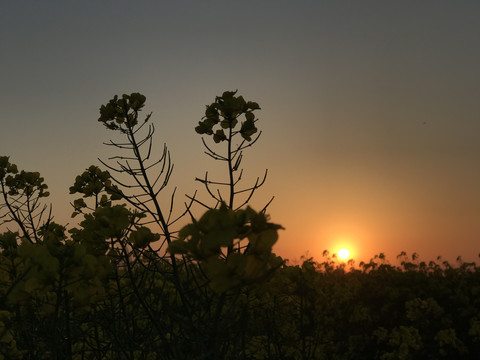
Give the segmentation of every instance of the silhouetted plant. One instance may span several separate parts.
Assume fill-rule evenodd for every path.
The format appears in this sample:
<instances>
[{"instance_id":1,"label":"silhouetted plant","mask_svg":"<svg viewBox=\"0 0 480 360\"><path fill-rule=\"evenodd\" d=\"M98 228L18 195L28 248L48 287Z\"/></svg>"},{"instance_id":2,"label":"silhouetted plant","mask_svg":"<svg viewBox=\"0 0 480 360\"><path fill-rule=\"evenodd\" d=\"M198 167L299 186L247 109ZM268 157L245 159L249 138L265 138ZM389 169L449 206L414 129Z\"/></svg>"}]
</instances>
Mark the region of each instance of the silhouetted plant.
<instances>
[{"instance_id":1,"label":"silhouetted plant","mask_svg":"<svg viewBox=\"0 0 480 360\"><path fill-rule=\"evenodd\" d=\"M21 171L4 156L0 157L1 225L19 227L0 234L0 359L276 359L478 359L480 345L480 267L459 258L454 264L440 259L425 263L414 253L410 256L403 252L397 257L398 265L391 265L382 252L366 262L344 264L326 251L318 262L306 256L299 265L289 265L271 251L281 226L270 222L264 210L256 211L247 205L266 177L247 188L240 188L242 151L253 144L259 136L253 111L260 109L257 103L245 101L234 92L226 92L209 105L196 131L213 138L213 143L227 147L224 154L202 139L209 156L226 163L228 181L211 181L206 174L201 181L216 203L212 206L191 196L186 208L193 221L178 231L172 227L173 195L164 210L158 194L167 186L173 166L165 146L159 160L151 159L154 128L148 115L141 121L138 116L146 97L137 93L114 98L101 108L100 120L107 128L119 132L127 141L108 143L123 153L110 159L109 172L92 165L76 178L69 192L80 195L73 202L74 216L82 216L81 224L67 232L64 226L54 223L48 208L40 201L49 194L40 174ZM195 202L208 209L203 215L195 217L191 206Z\"/></svg>"},{"instance_id":2,"label":"silhouetted plant","mask_svg":"<svg viewBox=\"0 0 480 360\"><path fill-rule=\"evenodd\" d=\"M41 226L47 226L52 219L51 212L51 205L47 214L48 206L40 202L41 199L49 196L48 187L44 182L44 178L37 172L27 172L23 170L19 172L17 166L9 161L9 157L5 156L0 156L0 187L2 198L0 205L0 226L6 224L13 223L19 227L22 236L32 243L40 241L38 232Z\"/></svg>"},{"instance_id":3,"label":"silhouetted plant","mask_svg":"<svg viewBox=\"0 0 480 360\"><path fill-rule=\"evenodd\" d=\"M215 206L209 206L191 197L189 197L207 208L217 207L223 202L231 209L239 209L248 203L256 190L264 184L269 170L266 170L262 179L257 178L255 184L249 187L238 189L238 184L242 178L243 172L241 165L244 150L254 145L261 135L261 131L255 136L258 131L256 124L257 120L254 111L261 109L258 103L244 100L243 96L235 96L238 91L227 91L216 97L215 102L206 106L205 115L195 128L197 134L211 136L215 144L225 144L226 149L222 152L213 149L212 145L208 145L202 136L202 141L207 155L215 160L225 162L227 166L228 181L213 181L208 178L208 171L203 179L195 178L204 185L208 193L216 202ZM235 206L235 197L240 194L247 194L241 203ZM222 195L220 188L212 189L212 186L226 187L228 190L227 195ZM233 143L238 138L238 143Z\"/></svg>"}]
</instances>

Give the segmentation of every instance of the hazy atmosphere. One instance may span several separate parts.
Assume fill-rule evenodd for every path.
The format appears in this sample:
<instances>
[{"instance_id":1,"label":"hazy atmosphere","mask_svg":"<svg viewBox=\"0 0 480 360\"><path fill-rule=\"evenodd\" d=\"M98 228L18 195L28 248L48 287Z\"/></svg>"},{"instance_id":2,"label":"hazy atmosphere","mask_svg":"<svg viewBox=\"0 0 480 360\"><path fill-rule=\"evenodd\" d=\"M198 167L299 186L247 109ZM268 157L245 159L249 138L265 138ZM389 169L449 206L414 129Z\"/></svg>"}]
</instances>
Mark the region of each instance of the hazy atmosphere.
<instances>
[{"instance_id":1,"label":"hazy atmosphere","mask_svg":"<svg viewBox=\"0 0 480 360\"><path fill-rule=\"evenodd\" d=\"M98 122L99 108L116 94L139 92L147 97L145 113L151 112L156 129L155 148L159 155L164 142L169 147L175 167L169 189L177 187L177 211L181 213L186 194L205 191L195 179L219 166L203 153L201 138L194 130L209 103L228 89L260 104L257 127L263 132L257 145L244 153L245 182L251 183L268 168L267 182L257 193L252 205L259 210L275 195L268 209L272 221L285 227L274 250L280 256L294 260L307 253L317 259L325 249L335 253L341 247L349 247L353 259L366 260L383 251L391 261L401 251L416 252L426 261L440 255L452 261L459 255L466 260L475 260L480 252L480 66L480 2L412 1L393 2L377 1L175 1L113 1L1 1L0 6L0 104L2 111L2 128L0 132L0 156L6 155L21 169L40 172L49 186L55 222L72 224L69 189L78 173L112 154L103 143L113 135ZM204 210L194 209L199 216Z\"/></svg>"}]
</instances>

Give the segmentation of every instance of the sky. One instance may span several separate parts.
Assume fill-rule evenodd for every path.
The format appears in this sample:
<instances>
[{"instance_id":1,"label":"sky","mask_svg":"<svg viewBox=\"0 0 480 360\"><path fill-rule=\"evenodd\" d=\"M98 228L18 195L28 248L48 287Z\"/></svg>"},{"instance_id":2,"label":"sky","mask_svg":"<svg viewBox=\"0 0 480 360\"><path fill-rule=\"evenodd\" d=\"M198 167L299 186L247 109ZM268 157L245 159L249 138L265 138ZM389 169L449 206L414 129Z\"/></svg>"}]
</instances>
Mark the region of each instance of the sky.
<instances>
[{"instance_id":1,"label":"sky","mask_svg":"<svg viewBox=\"0 0 480 360\"><path fill-rule=\"evenodd\" d=\"M258 142L244 153L245 185L249 185L268 168L267 183L256 193L251 205L259 210L275 195L268 209L272 221L285 226L273 251L293 261L305 256L320 260L324 249L333 253L347 246L356 262L383 252L392 262L400 252L417 253L423 261L441 257L453 262L459 256L468 261L476 260L480 251L480 26L480 3L476 1L170 1L105 0L101 1L1 1L0 6L0 106L2 114L0 137L0 155L6 155L21 169L40 172L49 186L55 221L72 225L69 188L85 168L111 156L111 149L102 144L114 136L98 122L99 107L117 94L140 92L147 97L145 113L151 112L156 129L155 148L159 155L164 142L168 145L175 167L167 193L177 186L177 212L181 212L186 194L204 190L194 179L211 170L221 176L220 166L203 153L201 138L194 130L207 105L226 90L235 90L246 99L260 103L257 126L263 132Z\"/></svg>"}]
</instances>

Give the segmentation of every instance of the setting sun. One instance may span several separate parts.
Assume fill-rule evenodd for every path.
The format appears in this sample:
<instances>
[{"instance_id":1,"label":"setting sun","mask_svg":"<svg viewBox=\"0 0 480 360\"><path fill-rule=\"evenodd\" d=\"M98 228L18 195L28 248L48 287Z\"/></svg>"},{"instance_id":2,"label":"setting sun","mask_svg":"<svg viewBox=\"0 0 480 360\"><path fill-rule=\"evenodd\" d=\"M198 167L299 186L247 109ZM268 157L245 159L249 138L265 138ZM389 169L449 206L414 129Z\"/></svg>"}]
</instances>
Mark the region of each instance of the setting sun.
<instances>
[{"instance_id":1,"label":"setting sun","mask_svg":"<svg viewBox=\"0 0 480 360\"><path fill-rule=\"evenodd\" d=\"M345 248L341 248L337 253L339 258L343 260L345 260L349 258L350 254L349 250Z\"/></svg>"}]
</instances>

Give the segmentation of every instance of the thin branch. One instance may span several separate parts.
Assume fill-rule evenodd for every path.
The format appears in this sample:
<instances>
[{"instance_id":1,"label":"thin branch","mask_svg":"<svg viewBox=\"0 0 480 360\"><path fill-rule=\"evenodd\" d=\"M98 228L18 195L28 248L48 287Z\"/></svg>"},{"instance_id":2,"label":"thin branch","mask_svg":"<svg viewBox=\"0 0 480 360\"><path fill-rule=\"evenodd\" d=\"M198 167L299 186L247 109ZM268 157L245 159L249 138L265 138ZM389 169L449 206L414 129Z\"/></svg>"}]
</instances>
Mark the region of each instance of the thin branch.
<instances>
[{"instance_id":1,"label":"thin branch","mask_svg":"<svg viewBox=\"0 0 480 360\"><path fill-rule=\"evenodd\" d=\"M260 131L258 135L251 141L246 145L245 146L240 146L231 153L235 153L241 151L242 151L247 148L252 146L257 142L260 137L262 133L262 131ZM245 142L246 141L242 141L241 145Z\"/></svg>"},{"instance_id":2,"label":"thin branch","mask_svg":"<svg viewBox=\"0 0 480 360\"><path fill-rule=\"evenodd\" d=\"M251 187L247 189L241 190L234 193L237 194L250 191L250 193L245 201L239 206L236 208L238 209L245 205L249 202L255 191L263 185L266 179L268 171L268 168L265 172L265 174L263 179L260 184L259 182L258 184L259 179L258 177L254 185L254 186Z\"/></svg>"},{"instance_id":3,"label":"thin branch","mask_svg":"<svg viewBox=\"0 0 480 360\"><path fill-rule=\"evenodd\" d=\"M267 208L271 203L274 199L275 198L273 195L272 197L269 201L262 209L260 212L264 214L265 214Z\"/></svg>"},{"instance_id":4,"label":"thin branch","mask_svg":"<svg viewBox=\"0 0 480 360\"><path fill-rule=\"evenodd\" d=\"M190 209L192 206L194 202L197 191L196 193L196 190L189 204L185 203L184 203L186 207L185 211L176 218L171 222L168 224L171 225L175 223L185 216L188 213L190 213ZM179 231L175 232L178 233L178 232ZM173 202L173 197L172 200Z\"/></svg>"},{"instance_id":5,"label":"thin branch","mask_svg":"<svg viewBox=\"0 0 480 360\"><path fill-rule=\"evenodd\" d=\"M205 146L208 151L209 152L205 151L206 154L217 160L221 160L225 161L229 160L227 158L223 156L218 154L212 150L210 148L206 143L203 137L202 136L202 141L204 146Z\"/></svg>"},{"instance_id":6,"label":"thin branch","mask_svg":"<svg viewBox=\"0 0 480 360\"><path fill-rule=\"evenodd\" d=\"M206 208L207 209L211 209L211 207L207 205L195 198L188 195L185 195L187 198L196 203Z\"/></svg>"}]
</instances>

